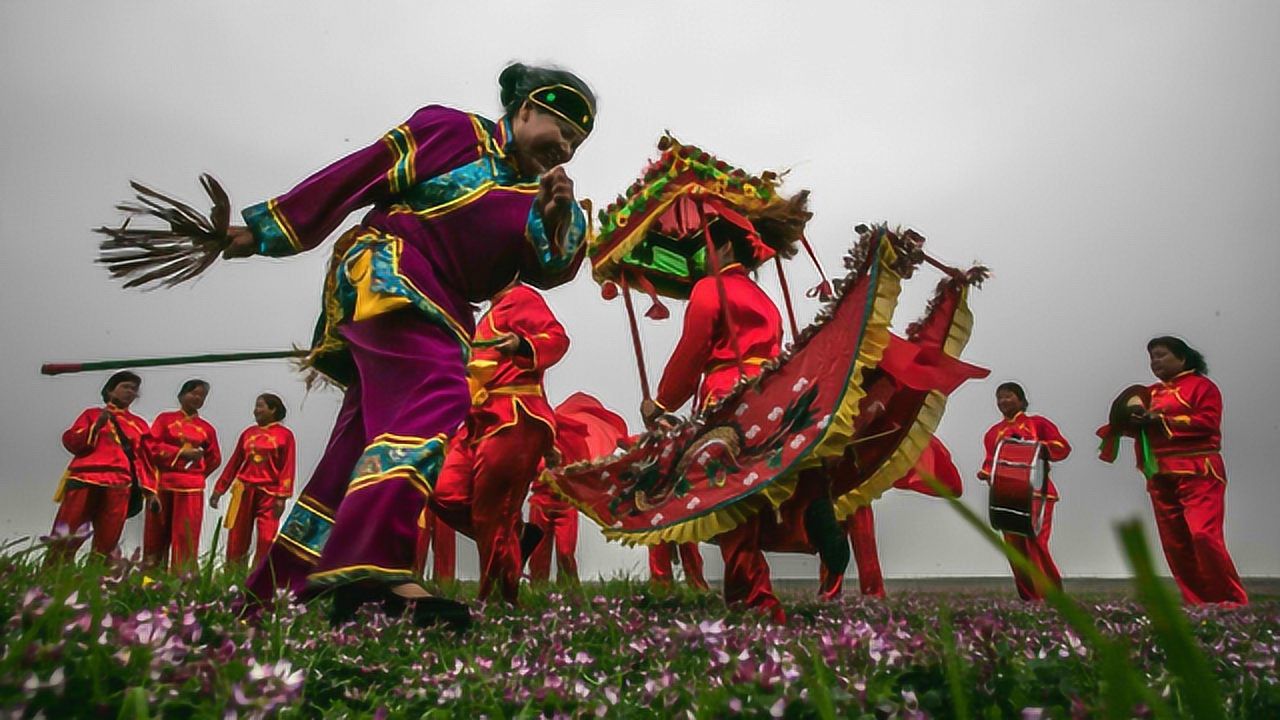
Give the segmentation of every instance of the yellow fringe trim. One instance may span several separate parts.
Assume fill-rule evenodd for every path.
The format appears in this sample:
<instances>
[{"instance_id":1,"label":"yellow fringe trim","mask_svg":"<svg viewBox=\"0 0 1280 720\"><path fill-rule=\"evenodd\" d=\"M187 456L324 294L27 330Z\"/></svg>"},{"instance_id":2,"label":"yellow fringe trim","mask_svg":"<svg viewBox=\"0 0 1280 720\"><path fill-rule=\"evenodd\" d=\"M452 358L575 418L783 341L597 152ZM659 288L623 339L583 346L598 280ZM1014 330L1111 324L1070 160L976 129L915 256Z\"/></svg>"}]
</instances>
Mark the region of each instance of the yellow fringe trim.
<instances>
[{"instance_id":1,"label":"yellow fringe trim","mask_svg":"<svg viewBox=\"0 0 1280 720\"><path fill-rule=\"evenodd\" d=\"M948 399L947 395L935 390L928 394L912 426L894 451L866 481L835 500L834 507L837 520L843 521L861 507L869 505L914 467L935 433L945 411ZM967 303L968 288L964 288L958 301L943 348L947 355L958 358L966 345L972 332L973 318Z\"/></svg>"},{"instance_id":2,"label":"yellow fringe trim","mask_svg":"<svg viewBox=\"0 0 1280 720\"><path fill-rule=\"evenodd\" d=\"M901 288L901 277L891 268L898 256L887 240L882 240L875 261L879 266L870 312L856 359L842 398L833 412L828 426L803 460L793 464L786 474L753 495L716 510L671 526L644 532L622 531L610 527L588 507L563 493L551 473L544 474L544 479L557 495L569 502L597 523L606 538L628 545L652 545L668 542L704 542L732 530L766 508L777 508L793 495L803 470L819 466L825 458L840 457L852 439L853 422L865 393L862 384L864 369L877 366L889 341L890 325Z\"/></svg>"}]
</instances>

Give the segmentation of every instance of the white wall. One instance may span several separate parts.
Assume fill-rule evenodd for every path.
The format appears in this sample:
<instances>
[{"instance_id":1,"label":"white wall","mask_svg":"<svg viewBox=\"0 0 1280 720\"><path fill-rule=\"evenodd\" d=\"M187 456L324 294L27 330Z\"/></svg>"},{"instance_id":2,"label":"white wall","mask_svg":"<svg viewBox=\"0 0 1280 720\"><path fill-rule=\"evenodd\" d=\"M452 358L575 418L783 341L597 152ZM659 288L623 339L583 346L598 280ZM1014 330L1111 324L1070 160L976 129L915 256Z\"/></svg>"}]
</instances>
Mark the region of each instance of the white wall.
<instances>
[{"instance_id":1,"label":"white wall","mask_svg":"<svg viewBox=\"0 0 1280 720\"><path fill-rule=\"evenodd\" d=\"M995 382L1016 378L1077 447L1056 475L1063 492L1052 549L1066 575L1120 575L1126 571L1111 527L1118 519L1151 516L1140 478L1128 464L1112 468L1095 461L1093 432L1117 388L1148 379L1143 345L1153 334L1180 333L1205 352L1227 400L1228 540L1243 575L1280 575L1280 489L1275 470L1280 394L1276 381L1280 200L1279 6L1273 3L872 3L836 10L812 3L489 3L478 7L414 2L11 2L0 4L0 333L0 538L46 532L55 509L48 499L66 459L58 435L96 396L104 375L40 378L41 361L281 348L308 341L318 304L324 250L291 260L226 263L192 286L148 293L122 291L95 264L94 226L113 221L132 177L195 200L198 172L216 173L241 207L278 193L328 161L369 142L431 101L496 114L496 76L507 60L555 61L588 77L600 95L599 128L570 167L580 193L605 203L635 178L663 128L748 169L791 168L790 188L812 188L816 214L810 234L828 268L835 270L858 222L886 220L919 228L937 256L956 264L982 260L996 275L973 299L977 325L968 357L993 369L991 381L964 387L954 398L940 431L968 477L979 463L981 432L998 417L991 401ZM285 397L301 447L301 474L313 468L337 408L335 392L306 390L284 362L147 370L139 411L149 416L168 407L181 380L201 375L214 383L206 414L230 444L249 418L253 396L269 388ZM638 394L622 309L602 300L586 273L548 296L576 343L547 381L553 399L584 388L637 420ZM1003 574L1006 564L938 501L893 492L877 505L881 555L888 576ZM605 544L595 529L585 528L579 554L584 575L643 572L643 552ZM643 330L654 375L674 342L680 315ZM899 328L919 315L936 279L927 273L909 285L899 309ZM813 576L815 560L790 556L774 564L778 576ZM795 286L812 285L810 271L799 261L791 272ZM965 500L981 510L986 494L972 482ZM475 573L474 552L463 544L461 571ZM707 548L709 576L720 573L715 551Z\"/></svg>"}]
</instances>

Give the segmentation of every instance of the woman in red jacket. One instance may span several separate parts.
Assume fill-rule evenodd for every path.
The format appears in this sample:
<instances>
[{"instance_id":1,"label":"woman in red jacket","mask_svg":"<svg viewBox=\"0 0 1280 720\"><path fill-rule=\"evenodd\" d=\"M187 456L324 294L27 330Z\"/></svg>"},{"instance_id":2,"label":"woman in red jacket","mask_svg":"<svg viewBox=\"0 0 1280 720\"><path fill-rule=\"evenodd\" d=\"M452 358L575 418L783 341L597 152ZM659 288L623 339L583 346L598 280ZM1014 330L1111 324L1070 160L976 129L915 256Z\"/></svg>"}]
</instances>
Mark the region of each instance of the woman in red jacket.
<instances>
[{"instance_id":1,"label":"woman in red jacket","mask_svg":"<svg viewBox=\"0 0 1280 720\"><path fill-rule=\"evenodd\" d=\"M1147 487L1166 560L1186 602L1193 604L1220 603L1243 605L1249 601L1224 540L1225 491L1226 483L1225 468L1221 454L1221 419L1224 405L1220 390L1208 377L1204 356L1177 337L1163 336L1152 339L1147 345L1151 370L1159 381L1149 387L1150 401L1147 407L1134 407L1133 414L1152 457L1148 464L1141 435L1137 440L1138 467L1147 469ZM1115 442L1109 425L1100 430L1106 460L1108 447L1114 452Z\"/></svg>"},{"instance_id":2,"label":"woman in red jacket","mask_svg":"<svg viewBox=\"0 0 1280 720\"><path fill-rule=\"evenodd\" d=\"M198 414L208 395L209 383L199 379L185 381L178 393L180 409L160 413L152 424L152 460L159 473L159 492L146 517L144 536L144 555L150 564L163 565L172 545L171 568L176 570L193 564L197 557L202 522L205 481L221 464L220 449L215 428Z\"/></svg>"},{"instance_id":3,"label":"woman in red jacket","mask_svg":"<svg viewBox=\"0 0 1280 720\"><path fill-rule=\"evenodd\" d=\"M1025 391L1018 383L1006 382L998 386L996 393L996 405L1004 418L988 429L984 437L985 459L977 477L985 482L991 482L992 466L997 446L1001 440L1008 438L1040 441L1051 463L1066 459L1072 449L1054 423L1047 418L1026 414L1028 404ZM1046 477L1044 495L1033 499L1033 514L1043 506L1041 527L1034 538L1012 533L1004 533L1005 541L1026 556L1047 578L1056 587L1061 588L1061 575L1049 552L1049 544L1054 506L1058 500L1058 494L1051 478ZM1013 570L1018 593L1023 600L1043 600L1045 589L1036 585L1032 578L1015 566Z\"/></svg>"},{"instance_id":4,"label":"woman in red jacket","mask_svg":"<svg viewBox=\"0 0 1280 720\"><path fill-rule=\"evenodd\" d=\"M72 558L86 537L79 532L86 526L92 527L94 553L106 555L116 550L129 510L131 488L136 482L144 492L154 497L156 490L156 476L148 457L149 427L146 421L127 410L139 395L141 378L128 370L114 373L102 387L101 396L105 406L86 409L62 436L63 445L74 456L62 478L54 498L60 504L54 523L55 540L49 551L48 562L55 562Z\"/></svg>"},{"instance_id":5,"label":"woman in red jacket","mask_svg":"<svg viewBox=\"0 0 1280 720\"><path fill-rule=\"evenodd\" d=\"M228 562L243 562L247 556L255 525L257 537L254 565L258 565L268 552L275 537L285 505L293 490L296 459L296 448L293 433L282 424L287 412L282 400L274 394L265 393L257 397L253 412L256 424L243 431L238 439L234 453L218 480L210 500L210 506L217 509L221 496L231 489L233 494L224 525L228 529L227 556Z\"/></svg>"}]
</instances>

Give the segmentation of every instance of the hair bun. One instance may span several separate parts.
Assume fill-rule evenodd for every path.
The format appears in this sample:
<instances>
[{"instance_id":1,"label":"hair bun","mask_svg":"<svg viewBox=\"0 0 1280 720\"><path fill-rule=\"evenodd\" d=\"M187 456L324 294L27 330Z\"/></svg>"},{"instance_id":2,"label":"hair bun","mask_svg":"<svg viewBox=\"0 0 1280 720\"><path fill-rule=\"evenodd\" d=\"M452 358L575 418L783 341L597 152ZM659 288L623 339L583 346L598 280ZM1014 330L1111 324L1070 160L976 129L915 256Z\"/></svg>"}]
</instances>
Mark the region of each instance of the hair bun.
<instances>
[{"instance_id":1,"label":"hair bun","mask_svg":"<svg viewBox=\"0 0 1280 720\"><path fill-rule=\"evenodd\" d=\"M509 65L499 74L498 81L500 88L500 102L506 108L516 97L518 90L530 70L524 63L516 62Z\"/></svg>"}]
</instances>

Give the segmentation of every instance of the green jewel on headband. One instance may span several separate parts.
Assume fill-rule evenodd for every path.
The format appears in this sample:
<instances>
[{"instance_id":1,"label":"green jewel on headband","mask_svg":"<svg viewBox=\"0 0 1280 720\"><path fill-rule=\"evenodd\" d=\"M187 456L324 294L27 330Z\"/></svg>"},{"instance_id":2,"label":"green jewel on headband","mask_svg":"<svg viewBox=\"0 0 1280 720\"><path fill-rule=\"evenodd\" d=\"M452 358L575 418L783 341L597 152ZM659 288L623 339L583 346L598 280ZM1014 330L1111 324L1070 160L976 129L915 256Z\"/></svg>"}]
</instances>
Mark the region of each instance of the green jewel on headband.
<instances>
[{"instance_id":1,"label":"green jewel on headband","mask_svg":"<svg viewBox=\"0 0 1280 720\"><path fill-rule=\"evenodd\" d=\"M586 97L578 90L563 83L537 88L529 93L528 99L542 108L558 116L587 135L591 132L594 122L594 111Z\"/></svg>"}]
</instances>

